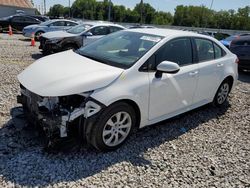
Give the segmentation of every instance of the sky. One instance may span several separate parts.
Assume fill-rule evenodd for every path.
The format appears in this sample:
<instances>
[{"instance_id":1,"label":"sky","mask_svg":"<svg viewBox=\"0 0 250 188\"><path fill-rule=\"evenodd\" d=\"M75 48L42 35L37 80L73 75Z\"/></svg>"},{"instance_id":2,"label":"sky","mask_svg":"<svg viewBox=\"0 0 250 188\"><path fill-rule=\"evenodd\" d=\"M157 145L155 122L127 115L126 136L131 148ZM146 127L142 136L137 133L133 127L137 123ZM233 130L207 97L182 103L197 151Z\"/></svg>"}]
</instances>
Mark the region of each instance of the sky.
<instances>
[{"instance_id":1,"label":"sky","mask_svg":"<svg viewBox=\"0 0 250 188\"><path fill-rule=\"evenodd\" d=\"M210 8L212 1L213 0L144 0L144 3L148 3L156 9L156 10L169 12L174 13L174 10L177 5L193 5L197 6L204 5ZM214 0L213 4L212 9L217 10L226 10L233 9L238 10L236 9L240 8L247 6L250 6L250 0ZM136 4L140 2L140 0L111 0L114 4L119 5L123 5L129 8L133 8ZM61 4L64 6L68 6L70 1L71 3L75 1L74 0L46 0L46 8L48 12L49 8L49 7L54 5L55 4ZM44 0L33 0L34 4L37 9L40 4L40 7L44 6L42 5Z\"/></svg>"}]
</instances>

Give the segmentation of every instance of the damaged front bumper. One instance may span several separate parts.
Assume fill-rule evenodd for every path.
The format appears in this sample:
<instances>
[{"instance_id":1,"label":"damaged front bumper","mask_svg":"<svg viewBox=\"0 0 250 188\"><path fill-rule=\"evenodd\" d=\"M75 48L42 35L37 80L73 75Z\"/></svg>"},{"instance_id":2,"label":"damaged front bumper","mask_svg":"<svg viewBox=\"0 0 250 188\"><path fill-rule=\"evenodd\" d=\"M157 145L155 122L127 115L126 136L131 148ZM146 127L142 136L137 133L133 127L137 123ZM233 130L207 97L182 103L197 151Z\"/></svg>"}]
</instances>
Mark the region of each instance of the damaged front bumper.
<instances>
[{"instance_id":1,"label":"damaged front bumper","mask_svg":"<svg viewBox=\"0 0 250 188\"><path fill-rule=\"evenodd\" d=\"M25 88L21 84L21 95L17 96L17 102L22 104L25 114L29 123L37 127L41 127L50 143L55 139L75 136L86 137L86 132L87 128L88 120L91 120L91 124L93 124L93 120L105 107L104 105L95 100L90 97L91 92L78 94L77 95L58 97L42 97L35 94L31 92Z\"/></svg>"}]
</instances>

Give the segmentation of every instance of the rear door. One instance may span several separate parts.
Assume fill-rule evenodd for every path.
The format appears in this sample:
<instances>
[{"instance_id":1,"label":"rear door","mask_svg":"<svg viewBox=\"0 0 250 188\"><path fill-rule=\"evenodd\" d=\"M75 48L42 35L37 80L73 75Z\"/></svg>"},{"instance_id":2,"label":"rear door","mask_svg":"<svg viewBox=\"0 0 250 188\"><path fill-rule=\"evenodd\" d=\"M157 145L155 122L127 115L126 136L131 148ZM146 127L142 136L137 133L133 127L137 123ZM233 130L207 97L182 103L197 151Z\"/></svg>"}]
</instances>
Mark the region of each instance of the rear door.
<instances>
[{"instance_id":1,"label":"rear door","mask_svg":"<svg viewBox=\"0 0 250 188\"><path fill-rule=\"evenodd\" d=\"M213 98L222 80L221 81L223 74L225 65L227 60L224 57L226 53L217 44L212 41L208 39L200 38L194 38L194 42L196 51L196 56L199 68L199 78L197 86L197 90L194 99L194 103L206 103Z\"/></svg>"},{"instance_id":2,"label":"rear door","mask_svg":"<svg viewBox=\"0 0 250 188\"><path fill-rule=\"evenodd\" d=\"M108 34L109 34L109 27L107 26L97 26L93 28L86 32L90 32L92 35L93 36L88 36L83 38L83 44L84 46L90 43L91 43L96 40Z\"/></svg>"},{"instance_id":3,"label":"rear door","mask_svg":"<svg viewBox=\"0 0 250 188\"><path fill-rule=\"evenodd\" d=\"M67 30L77 25L78 24L73 22L67 21L65 21L65 25L64 30Z\"/></svg>"},{"instance_id":4,"label":"rear door","mask_svg":"<svg viewBox=\"0 0 250 188\"><path fill-rule=\"evenodd\" d=\"M114 26L110 26L109 29L109 33L113 33L118 31L123 30L123 28Z\"/></svg>"},{"instance_id":5,"label":"rear door","mask_svg":"<svg viewBox=\"0 0 250 188\"><path fill-rule=\"evenodd\" d=\"M193 103L193 98L196 90L199 72L198 65L193 63L192 46L191 39L187 37L181 38L174 39L166 43L155 55L151 61L156 64L151 67L155 70L157 65L163 61L169 61L177 63L180 67L180 71L175 74L169 74L163 73L161 78L155 78L155 71L153 71L149 72L150 88L149 115L149 120L153 120L159 118L165 119L166 116L173 114L177 114L188 109Z\"/></svg>"}]
</instances>

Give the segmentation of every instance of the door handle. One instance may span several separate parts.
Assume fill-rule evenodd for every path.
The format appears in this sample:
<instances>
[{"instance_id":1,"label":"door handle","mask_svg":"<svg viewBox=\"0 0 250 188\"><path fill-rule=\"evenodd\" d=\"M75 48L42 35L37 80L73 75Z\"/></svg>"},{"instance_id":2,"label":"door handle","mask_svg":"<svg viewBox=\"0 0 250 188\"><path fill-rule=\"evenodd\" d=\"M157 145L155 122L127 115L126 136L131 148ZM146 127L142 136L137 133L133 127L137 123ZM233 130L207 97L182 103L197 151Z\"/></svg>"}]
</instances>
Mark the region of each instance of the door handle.
<instances>
[{"instance_id":1,"label":"door handle","mask_svg":"<svg viewBox=\"0 0 250 188\"><path fill-rule=\"evenodd\" d=\"M198 71L194 71L189 73L190 76L194 76L198 74Z\"/></svg>"},{"instance_id":2,"label":"door handle","mask_svg":"<svg viewBox=\"0 0 250 188\"><path fill-rule=\"evenodd\" d=\"M225 65L221 63L216 65L218 66L216 67L223 67Z\"/></svg>"}]
</instances>

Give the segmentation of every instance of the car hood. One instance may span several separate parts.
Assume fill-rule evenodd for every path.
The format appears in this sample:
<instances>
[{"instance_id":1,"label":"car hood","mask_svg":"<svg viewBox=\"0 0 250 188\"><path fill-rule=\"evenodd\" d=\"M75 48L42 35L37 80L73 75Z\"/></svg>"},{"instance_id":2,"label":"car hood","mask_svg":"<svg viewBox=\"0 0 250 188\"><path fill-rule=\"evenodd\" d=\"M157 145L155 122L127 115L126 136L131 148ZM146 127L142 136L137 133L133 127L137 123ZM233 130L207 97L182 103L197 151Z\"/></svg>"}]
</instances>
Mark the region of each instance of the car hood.
<instances>
[{"instance_id":1,"label":"car hood","mask_svg":"<svg viewBox=\"0 0 250 188\"><path fill-rule=\"evenodd\" d=\"M18 75L18 79L23 86L32 92L44 97L47 96L65 96L94 90L100 88L104 87L110 84L121 75L124 70L122 69L111 66L104 64L98 62L82 56L76 53L71 50L67 51L45 57L38 60L25 69L25 70Z\"/></svg>"},{"instance_id":2,"label":"car hood","mask_svg":"<svg viewBox=\"0 0 250 188\"><path fill-rule=\"evenodd\" d=\"M71 37L77 36L77 35L69 33L65 31L53 31L49 32L42 34L42 36L48 39L58 38L62 38Z\"/></svg>"}]
</instances>

